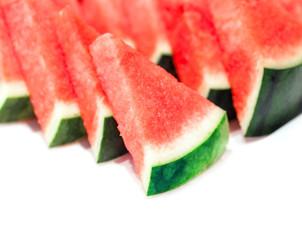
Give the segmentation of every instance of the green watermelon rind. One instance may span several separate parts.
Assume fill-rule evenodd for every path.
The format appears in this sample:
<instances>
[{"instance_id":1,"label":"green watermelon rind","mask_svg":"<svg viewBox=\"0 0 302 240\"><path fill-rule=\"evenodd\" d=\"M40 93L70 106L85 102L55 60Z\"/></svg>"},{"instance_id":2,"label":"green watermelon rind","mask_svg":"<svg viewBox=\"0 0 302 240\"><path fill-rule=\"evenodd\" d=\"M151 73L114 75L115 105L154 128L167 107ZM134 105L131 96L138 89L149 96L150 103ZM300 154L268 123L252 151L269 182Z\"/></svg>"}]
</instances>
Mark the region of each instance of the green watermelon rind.
<instances>
[{"instance_id":1,"label":"green watermelon rind","mask_svg":"<svg viewBox=\"0 0 302 240\"><path fill-rule=\"evenodd\" d=\"M113 117L114 116L104 117L103 130L102 138L101 142L97 159L97 163L105 162L119 157L127 153L128 152L124 144L124 142L117 127L117 123Z\"/></svg>"},{"instance_id":2,"label":"green watermelon rind","mask_svg":"<svg viewBox=\"0 0 302 240\"><path fill-rule=\"evenodd\" d=\"M234 108L233 103L232 97L231 88L226 88L224 89L210 89L207 99L209 100L227 112L228 119L231 120L236 118L236 112Z\"/></svg>"},{"instance_id":3,"label":"green watermelon rind","mask_svg":"<svg viewBox=\"0 0 302 240\"><path fill-rule=\"evenodd\" d=\"M178 79L178 76L174 65L172 56L169 54L162 54L160 58L159 59L156 64L163 68L172 75L176 78Z\"/></svg>"},{"instance_id":4,"label":"green watermelon rind","mask_svg":"<svg viewBox=\"0 0 302 240\"><path fill-rule=\"evenodd\" d=\"M249 137L263 136L273 132L298 115L302 112L302 83L301 79L302 73L302 64L284 69L274 69L264 68L264 70L260 88L252 116L244 136Z\"/></svg>"},{"instance_id":5,"label":"green watermelon rind","mask_svg":"<svg viewBox=\"0 0 302 240\"><path fill-rule=\"evenodd\" d=\"M52 140L49 145L50 148L55 147L73 142L81 139L86 137L87 135L86 131L83 124L82 118L80 116L76 116L74 117L61 119L61 120L57 128L57 130Z\"/></svg>"},{"instance_id":6,"label":"green watermelon rind","mask_svg":"<svg viewBox=\"0 0 302 240\"><path fill-rule=\"evenodd\" d=\"M19 121L34 117L35 116L33 110L32 104L31 104L29 96L19 96L17 97L7 97L2 105L0 109L0 123L5 123Z\"/></svg>"},{"instance_id":7,"label":"green watermelon rind","mask_svg":"<svg viewBox=\"0 0 302 240\"><path fill-rule=\"evenodd\" d=\"M229 135L229 130L228 121L225 113L218 125L209 137L195 149L181 158L163 165L155 166L152 167L149 185L148 187L147 194L149 196L157 194L162 193L175 188L183 184L192 178L201 173L210 167L221 156L225 149L228 141Z\"/></svg>"}]
</instances>

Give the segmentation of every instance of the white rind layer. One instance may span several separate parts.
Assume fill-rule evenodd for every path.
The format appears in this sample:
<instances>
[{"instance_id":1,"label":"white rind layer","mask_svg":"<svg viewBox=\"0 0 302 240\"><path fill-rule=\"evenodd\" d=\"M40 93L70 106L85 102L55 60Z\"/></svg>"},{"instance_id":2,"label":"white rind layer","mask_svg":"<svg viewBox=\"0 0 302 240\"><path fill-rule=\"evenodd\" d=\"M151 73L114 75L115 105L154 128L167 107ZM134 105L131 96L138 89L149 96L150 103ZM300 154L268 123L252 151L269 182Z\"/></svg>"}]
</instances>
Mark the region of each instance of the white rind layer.
<instances>
[{"instance_id":1,"label":"white rind layer","mask_svg":"<svg viewBox=\"0 0 302 240\"><path fill-rule=\"evenodd\" d=\"M263 61L263 65L265 68L274 69L285 69L294 67L301 64L302 62L302 44L301 42L301 46L296 49L294 55L287 57L289 56L284 56L284 58L282 59L271 59L267 58L264 60Z\"/></svg>"},{"instance_id":2,"label":"white rind layer","mask_svg":"<svg viewBox=\"0 0 302 240\"><path fill-rule=\"evenodd\" d=\"M75 103L70 103L66 104L66 103L60 101L56 101L54 105L54 109L51 115L49 122L44 131L44 134L46 142L47 143L49 147L55 137L61 122L64 119L79 117L80 117L80 112L77 104Z\"/></svg>"},{"instance_id":3,"label":"white rind layer","mask_svg":"<svg viewBox=\"0 0 302 240\"><path fill-rule=\"evenodd\" d=\"M226 73L222 72L218 73L211 73L210 71L204 70L203 72L204 80L204 84L197 90L199 94L205 97L208 97L210 92L212 89L217 90L230 89L230 85L228 81L228 77L227 77Z\"/></svg>"},{"instance_id":4,"label":"white rind layer","mask_svg":"<svg viewBox=\"0 0 302 240\"><path fill-rule=\"evenodd\" d=\"M30 96L29 95L26 85L23 81L20 81L16 80L18 81L7 82L3 83L3 81L0 85L0 109L8 98L14 98Z\"/></svg>"},{"instance_id":5,"label":"white rind layer","mask_svg":"<svg viewBox=\"0 0 302 240\"><path fill-rule=\"evenodd\" d=\"M182 133L180 137L171 142L157 146L151 144L144 146L143 153L144 151L144 165L141 172L141 178L144 188L147 193L149 185L151 175L152 167L157 166L163 165L177 160L186 155L199 146L208 139L217 127L221 121L225 113L224 111L217 107L215 107L206 117L201 120L199 117L192 117L189 121L187 125L182 129Z\"/></svg>"},{"instance_id":6,"label":"white rind layer","mask_svg":"<svg viewBox=\"0 0 302 240\"><path fill-rule=\"evenodd\" d=\"M136 45L134 41L132 39L128 38L123 38L123 40L122 38L123 42L135 49L136 49Z\"/></svg>"},{"instance_id":7,"label":"white rind layer","mask_svg":"<svg viewBox=\"0 0 302 240\"><path fill-rule=\"evenodd\" d=\"M94 142L92 143L91 144L92 153L96 160L98 160L99 155L101 146L101 143L103 138L104 128L104 124L105 118L112 117L112 112L110 108L105 104L104 103L104 99L102 98L103 99L98 99L97 101L96 118L98 119L97 122L97 127L96 134L94 138Z\"/></svg>"}]
</instances>

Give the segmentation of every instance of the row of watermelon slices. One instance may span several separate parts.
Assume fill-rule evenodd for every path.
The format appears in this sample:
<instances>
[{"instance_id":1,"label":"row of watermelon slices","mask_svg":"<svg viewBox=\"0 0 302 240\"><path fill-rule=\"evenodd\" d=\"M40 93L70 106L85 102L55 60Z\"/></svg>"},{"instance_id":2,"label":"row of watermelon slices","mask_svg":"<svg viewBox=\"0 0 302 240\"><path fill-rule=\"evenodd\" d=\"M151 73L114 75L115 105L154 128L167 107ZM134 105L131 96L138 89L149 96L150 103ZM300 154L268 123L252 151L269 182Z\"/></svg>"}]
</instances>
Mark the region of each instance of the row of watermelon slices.
<instances>
[{"instance_id":1,"label":"row of watermelon slices","mask_svg":"<svg viewBox=\"0 0 302 240\"><path fill-rule=\"evenodd\" d=\"M149 196L178 186L210 166L222 153L225 148L228 136L227 120L223 111L199 95L207 97L228 111L229 117L232 116L230 85L238 119L246 136L256 136L270 133L294 117L302 111L302 83L300 76L302 24L289 14L291 7L290 1L284 0L284 6L273 1L243 1L229 0L225 1L185 0L143 1L133 0L133 6L144 6L141 17L161 14L166 31L161 27L155 33L144 27L133 27L137 20L133 16L139 8L125 11L129 20L127 31L120 27L113 27L100 21L84 10L91 4L99 4L102 0L88 1L68 1L82 18L91 23L101 23L108 28L99 31L110 31L134 45L150 59L157 63L162 54L169 54L169 44L172 49L174 62L181 81L195 91L191 91L130 47L110 35L99 37L99 33L85 24L68 8L57 13L58 8L49 1L41 3L34 0L2 0L1 18L2 38L4 49L1 57L6 60L3 73L5 82L1 84L2 93L2 122L21 119L34 115L29 99L28 92L37 117L49 146L56 146L74 141L85 136L86 132L94 154L99 162L115 158L127 152L124 143L133 156L135 167ZM124 5L119 0L114 0L101 6L116 3L115 7ZM157 26L162 26L157 15L155 22ZM54 1L64 5L65 1ZM20 62L14 57L15 52ZM169 40L167 45L166 32Z\"/></svg>"},{"instance_id":2,"label":"row of watermelon slices","mask_svg":"<svg viewBox=\"0 0 302 240\"><path fill-rule=\"evenodd\" d=\"M99 35L96 31L83 22L67 7L58 12L52 1L22 0L1 1L1 13L2 31L6 36L0 40L8 47L6 51L10 57L4 60L10 64L10 70L16 70L18 77L10 78L10 82L3 78L2 86L9 85L15 92L7 95L6 102L15 99L28 101L28 91L33 108L46 140L50 147L72 142L85 136L86 132L94 154L98 161L110 160L124 154L126 150L124 143L132 156L136 170L148 195L156 194L175 188L210 166L224 151L228 138L228 123L225 112L197 93L180 83L171 75L125 43L109 34ZM26 112L27 116L32 115L32 109Z\"/></svg>"},{"instance_id":3,"label":"row of watermelon slices","mask_svg":"<svg viewBox=\"0 0 302 240\"><path fill-rule=\"evenodd\" d=\"M199 93L227 111L230 118L237 117L245 135L250 137L265 135L274 131L302 112L300 66L302 61L301 46L302 21L301 17L302 1L292 0L246 0L242 1L234 0L221 1L197 0L114 0L110 1L102 0L53 0L58 4L63 5L67 3L73 5L78 14L102 33L109 31L133 44L142 53L157 63L162 55L173 54L173 58L178 77L186 85ZM175 71L168 63L167 69Z\"/></svg>"}]
</instances>

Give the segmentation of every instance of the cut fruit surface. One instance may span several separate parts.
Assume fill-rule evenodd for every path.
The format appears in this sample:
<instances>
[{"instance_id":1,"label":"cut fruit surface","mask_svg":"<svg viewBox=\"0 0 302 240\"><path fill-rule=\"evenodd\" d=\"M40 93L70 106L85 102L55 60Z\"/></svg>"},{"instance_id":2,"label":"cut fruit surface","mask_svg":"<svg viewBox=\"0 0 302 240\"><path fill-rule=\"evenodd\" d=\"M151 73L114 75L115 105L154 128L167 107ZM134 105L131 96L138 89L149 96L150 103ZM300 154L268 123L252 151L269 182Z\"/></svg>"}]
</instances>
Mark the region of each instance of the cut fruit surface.
<instances>
[{"instance_id":1,"label":"cut fruit surface","mask_svg":"<svg viewBox=\"0 0 302 240\"><path fill-rule=\"evenodd\" d=\"M215 27L219 37L220 42L224 52L224 64L229 75L229 79L232 89L233 100L239 121L243 131L246 136L261 136L272 132L302 112L302 99L301 94L302 86L302 82L298 80L300 73L300 65L302 62L302 26L300 22L295 20L278 2L265 0L253 1L249 0L241 1L236 0L218 1L209 1L214 19Z\"/></svg>"},{"instance_id":2,"label":"cut fruit surface","mask_svg":"<svg viewBox=\"0 0 302 240\"><path fill-rule=\"evenodd\" d=\"M121 14L121 18L124 19L123 24L126 33L133 39L135 43L136 49L142 53L148 58L155 63L159 62L162 55L167 54L171 54L170 46L169 46L165 30L158 11L157 6L154 0L128 0L130 1L114 0L121 3L120 4L122 10Z\"/></svg>"},{"instance_id":3,"label":"cut fruit surface","mask_svg":"<svg viewBox=\"0 0 302 240\"><path fill-rule=\"evenodd\" d=\"M77 15L81 16L82 11L81 10L81 6L82 0L51 0L58 8L58 10L60 10L67 6L71 7L72 9Z\"/></svg>"},{"instance_id":4,"label":"cut fruit surface","mask_svg":"<svg viewBox=\"0 0 302 240\"><path fill-rule=\"evenodd\" d=\"M69 143L84 137L86 134L80 115L76 99L65 65L63 57L56 34L53 21L53 15L55 11L55 6L48 0L43 1L27 0L8 0L2 2L5 17L7 21L13 44L24 74L31 101L36 115L45 137L47 144L51 147Z\"/></svg>"},{"instance_id":5,"label":"cut fruit surface","mask_svg":"<svg viewBox=\"0 0 302 240\"><path fill-rule=\"evenodd\" d=\"M207 168L224 152L228 137L228 124L225 112L197 93L180 83L164 70L148 60L144 56L111 35L105 34L97 39L90 48L100 81L112 107L113 113L126 146L133 158L136 170L148 195L151 195L167 191L180 185Z\"/></svg>"},{"instance_id":6,"label":"cut fruit surface","mask_svg":"<svg viewBox=\"0 0 302 240\"><path fill-rule=\"evenodd\" d=\"M184 84L210 100L227 111L230 118L234 118L235 114L232 102L230 86L228 80L227 74L222 63L222 51L216 33L209 8L205 1L192 1L184 0L180 1L170 0L159 1L159 7L161 11L163 20L166 24L166 27L172 47L173 57L174 64L179 78Z\"/></svg>"},{"instance_id":7,"label":"cut fruit surface","mask_svg":"<svg viewBox=\"0 0 302 240\"><path fill-rule=\"evenodd\" d=\"M119 0L113 0L109 1L105 0L91 0L82 2L82 14L87 23L96 28L101 33L111 33L120 38L133 47L142 53L153 62L161 66L174 75L176 75L171 56L171 47L167 39L166 33L157 8L156 2L152 0L131 0L127 1Z\"/></svg>"},{"instance_id":8,"label":"cut fruit surface","mask_svg":"<svg viewBox=\"0 0 302 240\"><path fill-rule=\"evenodd\" d=\"M75 91L77 96L77 101L92 150L97 162L107 161L120 156L127 152L122 139L117 128L117 125L112 115L111 108L104 94L89 52L89 46L99 35L95 30L83 22L73 13L71 9L67 7L60 11L55 21L56 25L57 34L63 50L68 71Z\"/></svg>"},{"instance_id":9,"label":"cut fruit surface","mask_svg":"<svg viewBox=\"0 0 302 240\"><path fill-rule=\"evenodd\" d=\"M1 6L0 7L0 123L9 122L21 120L35 116L34 115L32 106L29 100L29 94L25 82L24 77L14 51L8 31Z\"/></svg>"}]
</instances>

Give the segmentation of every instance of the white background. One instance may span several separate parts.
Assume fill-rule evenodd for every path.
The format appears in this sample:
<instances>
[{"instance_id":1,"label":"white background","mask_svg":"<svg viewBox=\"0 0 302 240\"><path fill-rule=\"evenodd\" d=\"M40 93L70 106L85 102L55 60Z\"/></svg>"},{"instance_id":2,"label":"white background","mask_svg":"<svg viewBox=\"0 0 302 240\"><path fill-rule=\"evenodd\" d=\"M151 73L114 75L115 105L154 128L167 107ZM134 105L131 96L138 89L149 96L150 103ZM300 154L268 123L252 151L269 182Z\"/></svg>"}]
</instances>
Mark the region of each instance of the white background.
<instances>
[{"instance_id":1,"label":"white background","mask_svg":"<svg viewBox=\"0 0 302 240\"><path fill-rule=\"evenodd\" d=\"M86 141L54 149L47 148L35 119L28 122L0 125L0 240L48 240L145 239L208 239L257 240L284 239L293 240L302 240L302 115L269 136L250 140L244 139L236 121L231 123L231 135L227 150L221 159L207 171L190 182L175 190L152 197L146 197L141 185L135 173L129 156L119 160L97 165L93 158Z\"/></svg>"}]
</instances>

